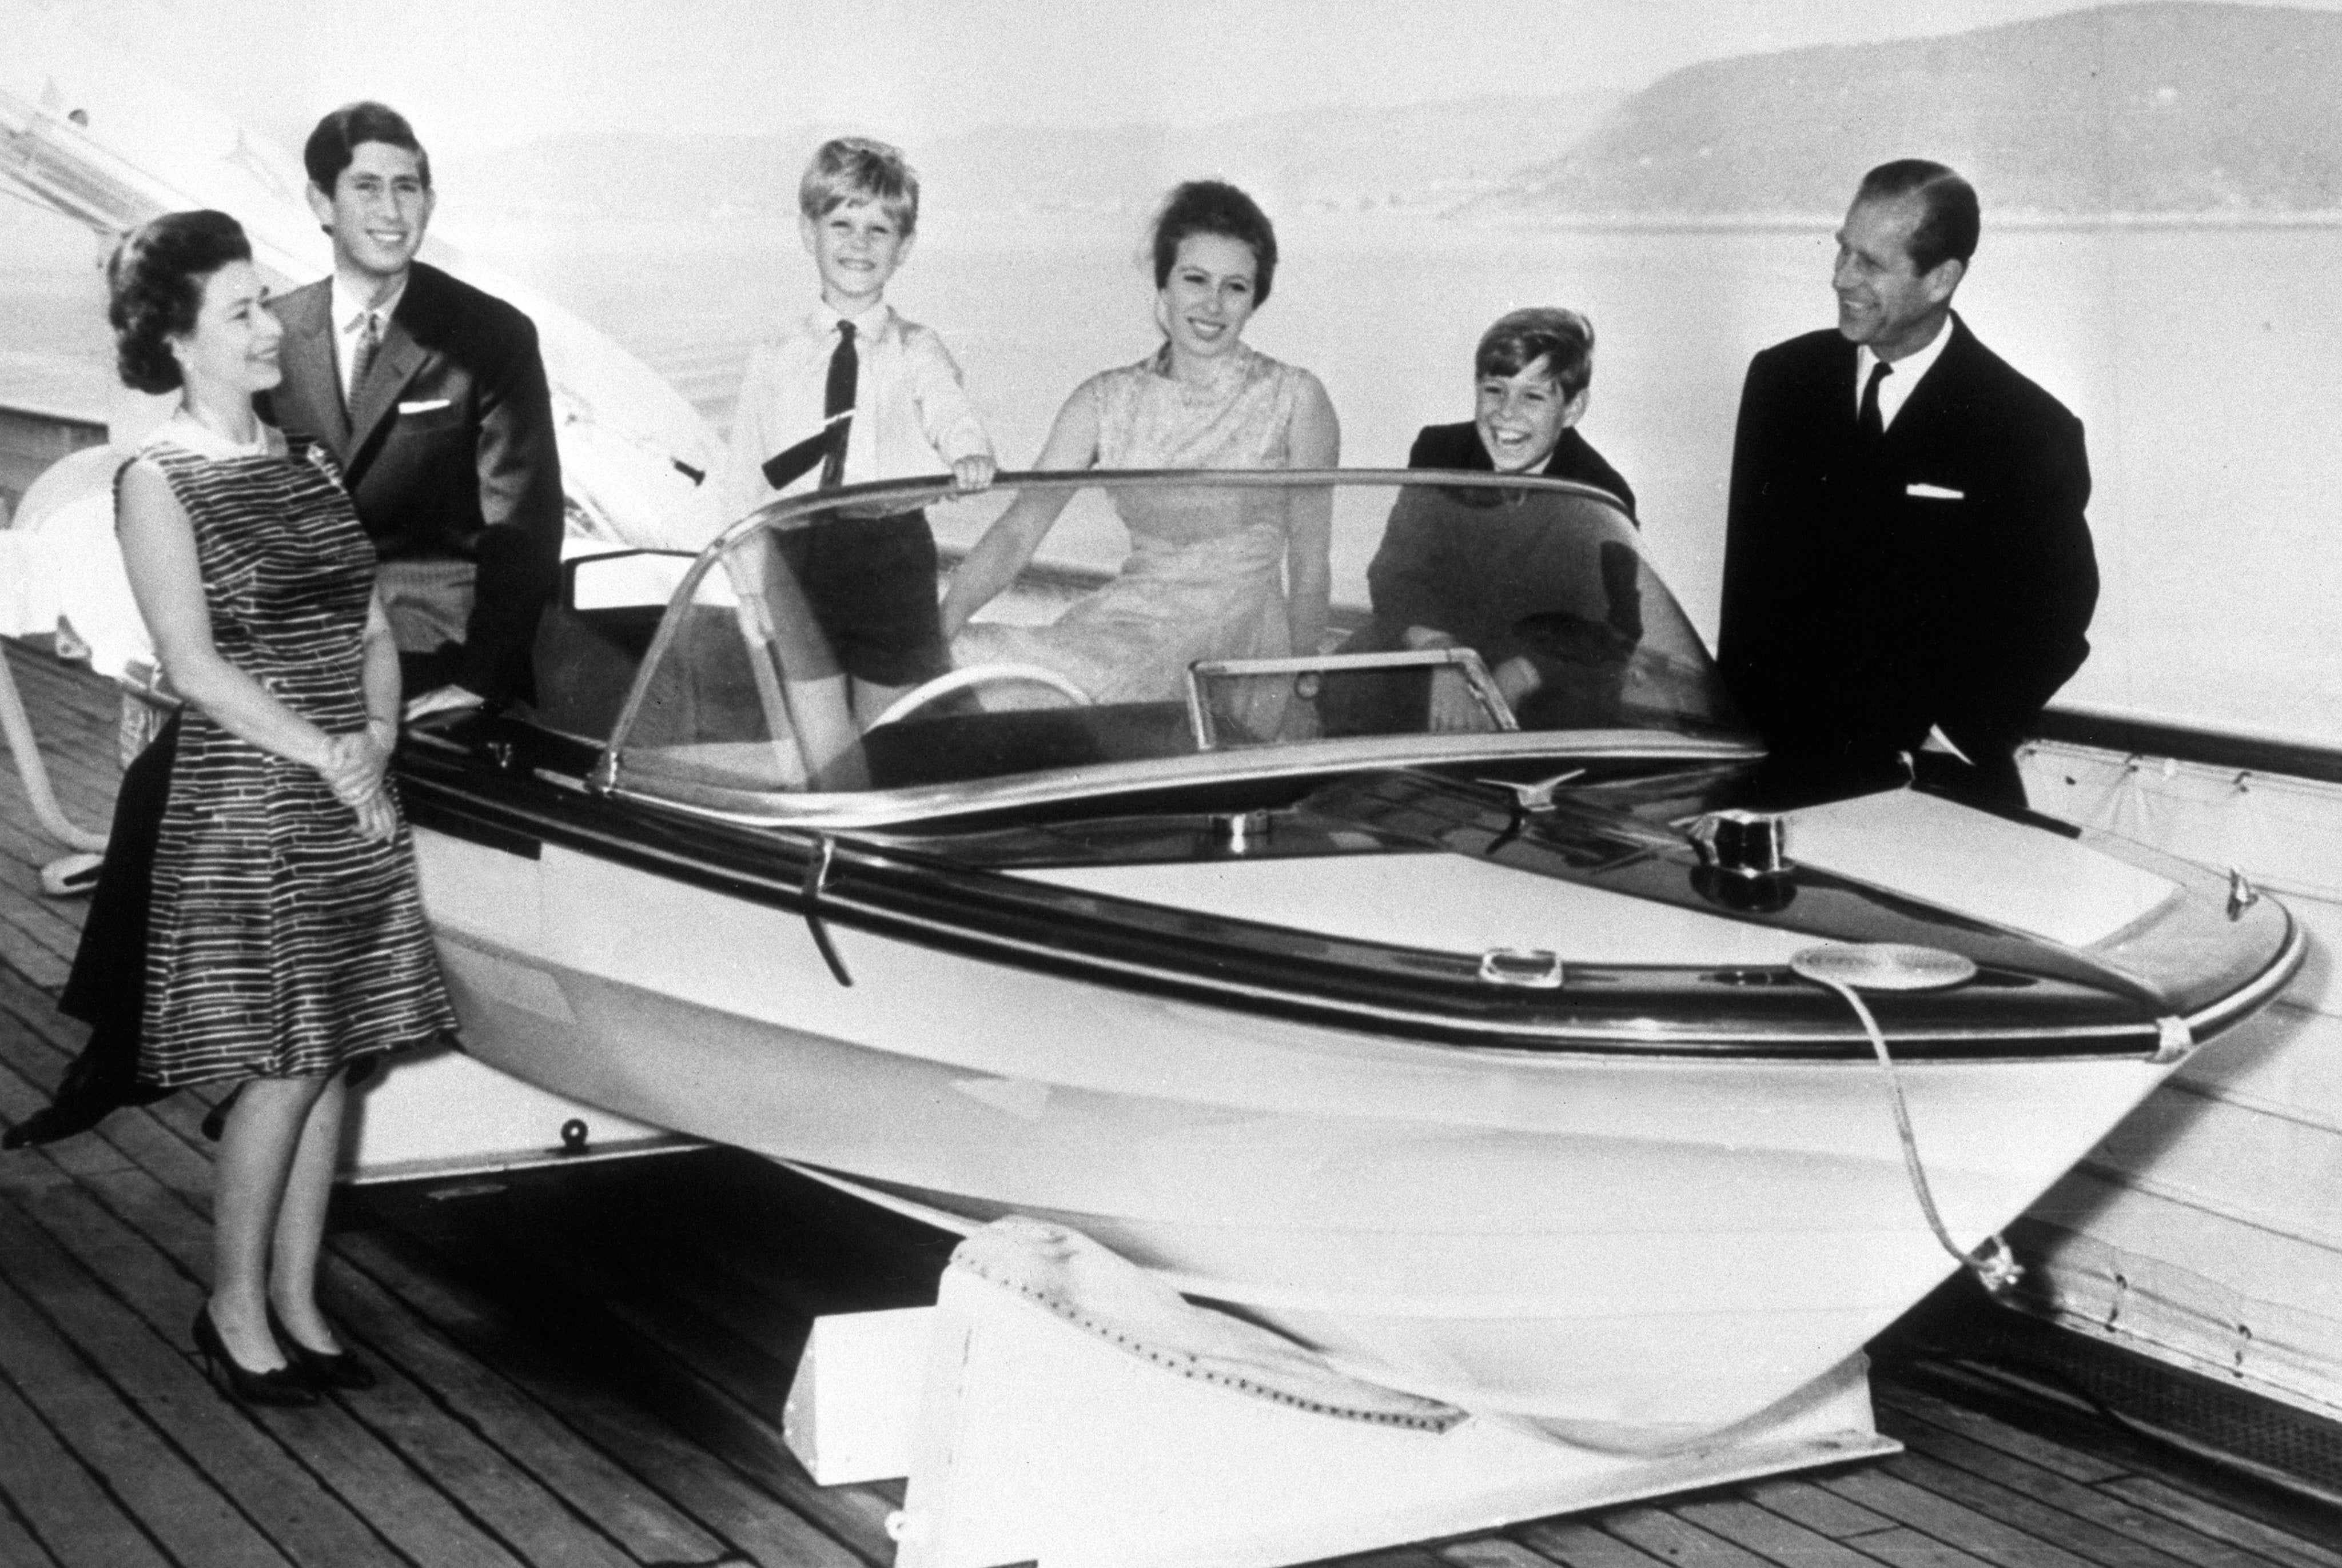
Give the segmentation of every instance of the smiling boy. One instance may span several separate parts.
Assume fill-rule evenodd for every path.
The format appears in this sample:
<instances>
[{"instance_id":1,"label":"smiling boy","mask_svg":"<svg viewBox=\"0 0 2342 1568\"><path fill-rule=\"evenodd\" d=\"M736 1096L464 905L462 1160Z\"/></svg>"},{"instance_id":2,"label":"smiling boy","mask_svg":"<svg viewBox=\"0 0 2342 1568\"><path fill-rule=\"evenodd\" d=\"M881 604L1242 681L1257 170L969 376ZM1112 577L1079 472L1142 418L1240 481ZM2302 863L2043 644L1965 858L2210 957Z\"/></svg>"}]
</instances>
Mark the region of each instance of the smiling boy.
<instances>
[{"instance_id":1,"label":"smiling boy","mask_svg":"<svg viewBox=\"0 0 2342 1568\"><path fill-rule=\"evenodd\" d=\"M1629 485L1576 429L1590 402L1595 337L1591 323L1577 311L1558 307L1528 307L1507 313L1486 330L1475 352L1475 420L1423 427L1409 453L1408 467L1531 474L1590 484L1617 497L1631 518L1636 502Z\"/></svg>"},{"instance_id":2,"label":"smiling boy","mask_svg":"<svg viewBox=\"0 0 2342 1568\"><path fill-rule=\"evenodd\" d=\"M885 288L913 249L918 209L918 181L896 147L850 136L823 145L800 184L800 235L819 279L820 301L753 349L738 396L726 466L726 498L733 517L785 494L948 470L962 491L988 485L996 469L992 447L949 353L934 330L904 319L884 302ZM848 679L853 713L865 726L902 692L950 668L936 614L936 559L933 535L920 510L875 515L858 509L781 535L776 543L816 621L826 650L808 655L809 639L793 639L800 664L811 656L817 667L790 670L795 680Z\"/></svg>"}]
</instances>

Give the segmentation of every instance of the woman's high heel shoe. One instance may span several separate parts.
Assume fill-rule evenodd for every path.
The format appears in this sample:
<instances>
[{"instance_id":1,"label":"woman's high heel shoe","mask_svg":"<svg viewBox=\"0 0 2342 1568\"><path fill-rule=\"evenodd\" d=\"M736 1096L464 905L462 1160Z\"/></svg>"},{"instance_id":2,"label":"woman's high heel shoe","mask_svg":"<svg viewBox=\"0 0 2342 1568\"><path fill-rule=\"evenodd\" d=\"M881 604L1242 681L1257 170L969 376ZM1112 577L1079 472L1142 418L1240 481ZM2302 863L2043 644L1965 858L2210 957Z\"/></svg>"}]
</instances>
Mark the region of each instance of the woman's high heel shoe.
<instances>
[{"instance_id":1,"label":"woman's high heel shoe","mask_svg":"<svg viewBox=\"0 0 2342 1568\"><path fill-rule=\"evenodd\" d=\"M377 1384L374 1370L350 1352L321 1353L301 1343L292 1335L271 1303L267 1310L268 1326L295 1370L312 1387L355 1392L370 1390Z\"/></svg>"},{"instance_id":2,"label":"woman's high heel shoe","mask_svg":"<svg viewBox=\"0 0 2342 1568\"><path fill-rule=\"evenodd\" d=\"M196 1351L203 1359L207 1377L225 1396L252 1405L299 1406L315 1404L317 1395L295 1365L258 1372L239 1364L228 1351L205 1303L194 1318L191 1334Z\"/></svg>"}]
</instances>

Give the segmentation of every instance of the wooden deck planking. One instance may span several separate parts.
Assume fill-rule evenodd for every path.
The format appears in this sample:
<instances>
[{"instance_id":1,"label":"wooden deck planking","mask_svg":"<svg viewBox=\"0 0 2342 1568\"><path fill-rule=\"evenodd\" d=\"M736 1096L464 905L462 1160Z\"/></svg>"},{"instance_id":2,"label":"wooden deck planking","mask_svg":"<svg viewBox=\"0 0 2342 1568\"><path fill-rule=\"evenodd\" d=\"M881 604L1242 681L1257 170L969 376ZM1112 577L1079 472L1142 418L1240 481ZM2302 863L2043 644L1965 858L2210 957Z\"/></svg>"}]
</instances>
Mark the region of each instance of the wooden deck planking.
<instances>
[{"instance_id":1,"label":"wooden deck planking","mask_svg":"<svg viewBox=\"0 0 2342 1568\"><path fill-rule=\"evenodd\" d=\"M305 1411L245 1413L215 1397L185 1345L208 1269L208 1145L199 1128L215 1090L117 1114L96 1134L0 1158L0 1563L555 1564L785 1563L841 1568L891 1560L883 1525L901 1484L818 1489L779 1443L778 1408L814 1314L930 1300L950 1239L728 1150L344 1194L327 1263L326 1296L351 1339L385 1373L385 1387ZM1967 1367L1925 1360L1880 1367L1879 1423L1912 1450L1894 1459L1347 1558L1343 1568L2342 1568L2314 1524L2207 1482L2204 1469ZM12 769L0 781L0 1116L15 1121L44 1100L85 1032L52 1007L83 908L37 893L37 867L59 853L35 828ZM69 815L102 828L114 789L114 702L105 684L8 645L42 743L70 760L53 770Z\"/></svg>"},{"instance_id":2,"label":"wooden deck planking","mask_svg":"<svg viewBox=\"0 0 2342 1568\"><path fill-rule=\"evenodd\" d=\"M24 1560L33 1563L60 1563L71 1568L169 1568L169 1563L131 1514L80 1461L16 1390L11 1379L0 1375L0 1505L14 1532L34 1547Z\"/></svg>"},{"instance_id":3,"label":"wooden deck planking","mask_svg":"<svg viewBox=\"0 0 2342 1568\"><path fill-rule=\"evenodd\" d=\"M2060 1524L2080 1548L2093 1539L2099 1544L2087 1553L2101 1561L2134 1568L2169 1568L2175 1559L2194 1568L2266 1568L2266 1558L2176 1526L2094 1486L2075 1482L1962 1436L1907 1422L1895 1422L1891 1432L1912 1451L1905 1463L1915 1468L1927 1465L1961 1473L1961 1487L1997 1486L2028 1500L2025 1507L2047 1506L2071 1517ZM2154 1549L2128 1544L2119 1552L2116 1545L2161 1537ZM1946 1491L1939 1471L1936 1490Z\"/></svg>"},{"instance_id":4,"label":"wooden deck planking","mask_svg":"<svg viewBox=\"0 0 2342 1568\"><path fill-rule=\"evenodd\" d=\"M0 1247L24 1250L52 1279L49 1287L24 1286L30 1301L60 1333L71 1332L75 1348L119 1402L139 1412L162 1441L295 1563L330 1563L395 1568L399 1560L364 1521L260 1427L241 1419L207 1389L203 1376L163 1328L135 1314L120 1292L125 1278L135 1284L127 1299L191 1299L198 1293L186 1281L168 1294L153 1289L156 1260L121 1233L85 1194L68 1185L49 1193L45 1224L0 1201ZM109 1255L97 1289L77 1283L67 1293L55 1283L71 1270L60 1243L70 1235L86 1250ZM21 1281L25 1270L12 1265L10 1273Z\"/></svg>"},{"instance_id":5,"label":"wooden deck planking","mask_svg":"<svg viewBox=\"0 0 2342 1568\"><path fill-rule=\"evenodd\" d=\"M172 1561L195 1568L272 1568L288 1562L231 1503L194 1469L124 1393L82 1355L96 1313L85 1282L56 1279L0 1214L0 1247L8 1253L11 1282L33 1281L21 1293L15 1283L0 1283L0 1370L56 1439L92 1476L100 1477L124 1514L154 1538ZM35 1307L36 1299L74 1324L76 1341L66 1341Z\"/></svg>"}]
</instances>

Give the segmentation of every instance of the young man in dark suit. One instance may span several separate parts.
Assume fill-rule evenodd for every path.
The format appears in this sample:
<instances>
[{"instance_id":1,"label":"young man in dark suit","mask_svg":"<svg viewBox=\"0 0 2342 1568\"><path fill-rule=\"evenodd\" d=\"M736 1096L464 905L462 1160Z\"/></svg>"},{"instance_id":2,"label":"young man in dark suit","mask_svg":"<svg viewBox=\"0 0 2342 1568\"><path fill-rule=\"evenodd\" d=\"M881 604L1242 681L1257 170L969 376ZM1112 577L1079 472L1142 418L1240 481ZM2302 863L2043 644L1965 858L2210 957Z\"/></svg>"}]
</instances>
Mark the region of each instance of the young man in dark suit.
<instances>
[{"instance_id":1,"label":"young man in dark suit","mask_svg":"<svg viewBox=\"0 0 2342 1568\"><path fill-rule=\"evenodd\" d=\"M402 654L408 716L530 695L529 655L540 612L555 587L565 517L549 392L533 324L518 310L416 259L435 204L427 157L405 119L379 103L359 102L331 112L317 125L304 149L309 205L334 241L334 275L284 296L273 305L285 330L280 353L284 379L263 408L287 434L320 441L335 457L383 564L381 586Z\"/></svg>"},{"instance_id":2,"label":"young man in dark suit","mask_svg":"<svg viewBox=\"0 0 2342 1568\"><path fill-rule=\"evenodd\" d=\"M2082 664L2099 582L2084 510L2091 486L2081 424L2059 402L1981 345L1950 306L1975 250L1980 223L1973 188L1943 165L1901 159L1867 175L1837 237L1837 327L1797 337L1757 354L1745 381L1732 467L1718 658L1733 693L1768 744L1777 777L1797 793L1840 793L1917 778L1980 804L2025 804L2013 752L2048 700Z\"/></svg>"}]
</instances>

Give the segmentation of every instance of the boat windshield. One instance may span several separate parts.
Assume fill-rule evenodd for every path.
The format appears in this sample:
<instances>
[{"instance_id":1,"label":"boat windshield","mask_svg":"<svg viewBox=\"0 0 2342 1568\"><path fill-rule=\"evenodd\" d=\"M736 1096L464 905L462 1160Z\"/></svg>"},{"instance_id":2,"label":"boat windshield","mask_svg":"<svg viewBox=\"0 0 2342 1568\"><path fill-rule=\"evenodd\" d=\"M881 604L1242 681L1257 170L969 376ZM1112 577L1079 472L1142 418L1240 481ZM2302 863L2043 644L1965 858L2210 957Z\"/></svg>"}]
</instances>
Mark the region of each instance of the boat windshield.
<instances>
[{"instance_id":1,"label":"boat windshield","mask_svg":"<svg viewBox=\"0 0 2342 1568\"><path fill-rule=\"evenodd\" d=\"M609 744L604 775L633 792L719 803L753 795L928 790L1098 768L1253 771L1550 750L1571 737L1640 746L1746 743L1702 641L1644 555L1635 526L1606 495L1576 485L1457 474L1095 474L1016 476L967 497L922 484L863 486L776 503L731 530L696 560L635 552L575 561L539 648L543 723Z\"/></svg>"}]
</instances>

